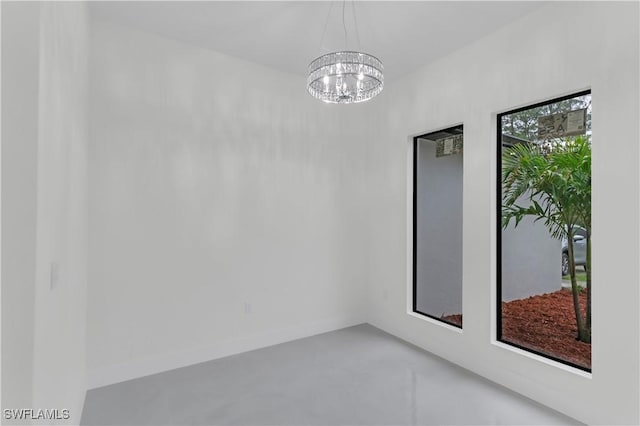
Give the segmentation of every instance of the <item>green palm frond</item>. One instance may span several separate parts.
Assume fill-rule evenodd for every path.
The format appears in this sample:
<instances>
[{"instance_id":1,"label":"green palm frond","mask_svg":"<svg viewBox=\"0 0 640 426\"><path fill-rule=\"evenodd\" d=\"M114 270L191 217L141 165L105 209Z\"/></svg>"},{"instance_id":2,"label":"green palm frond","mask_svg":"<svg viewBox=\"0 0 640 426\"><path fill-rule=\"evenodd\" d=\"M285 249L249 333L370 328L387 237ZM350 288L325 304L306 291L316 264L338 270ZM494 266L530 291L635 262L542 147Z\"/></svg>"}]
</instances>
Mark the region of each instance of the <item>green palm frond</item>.
<instances>
[{"instance_id":1,"label":"green palm frond","mask_svg":"<svg viewBox=\"0 0 640 426\"><path fill-rule=\"evenodd\" d=\"M502 157L502 225L505 229L513 219L516 225L526 216L533 216L537 222L542 220L553 237L560 238L566 235L567 226L580 225L590 225L591 199L591 146L586 138L579 137L565 142L557 142L547 147L531 144L520 144L504 149ZM522 207L522 203L529 204Z\"/></svg>"}]
</instances>

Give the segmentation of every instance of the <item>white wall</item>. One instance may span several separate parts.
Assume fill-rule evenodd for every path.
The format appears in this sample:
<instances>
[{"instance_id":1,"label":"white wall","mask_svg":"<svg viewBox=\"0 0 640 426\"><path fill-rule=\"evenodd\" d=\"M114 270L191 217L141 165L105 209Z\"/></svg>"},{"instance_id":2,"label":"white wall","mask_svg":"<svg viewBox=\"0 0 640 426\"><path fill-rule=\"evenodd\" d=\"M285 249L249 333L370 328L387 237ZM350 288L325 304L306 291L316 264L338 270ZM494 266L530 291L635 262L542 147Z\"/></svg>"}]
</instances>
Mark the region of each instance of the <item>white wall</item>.
<instances>
[{"instance_id":1,"label":"white wall","mask_svg":"<svg viewBox=\"0 0 640 426\"><path fill-rule=\"evenodd\" d=\"M3 8L3 132L2 136L3 228L2 322L3 328L3 408L54 408L70 410L70 419L60 423L79 424L86 388L85 326L86 322L87 236L87 122L86 113L88 41L88 14L83 3L4 3ZM57 284L51 288L51 263L58 264Z\"/></svg>"},{"instance_id":2,"label":"white wall","mask_svg":"<svg viewBox=\"0 0 640 426\"><path fill-rule=\"evenodd\" d=\"M36 266L33 403L35 408L46 407L69 408L71 416L69 423L79 424L86 388L86 300L87 278L87 139L88 37L88 12L84 3L42 2L40 21L39 126L38 149L37 232L37 262ZM57 282L51 287L52 264L57 264Z\"/></svg>"},{"instance_id":3,"label":"white wall","mask_svg":"<svg viewBox=\"0 0 640 426\"><path fill-rule=\"evenodd\" d=\"M369 322L538 401L588 423L638 423L639 380L638 249L638 136L639 12L637 3L571 2L548 5L387 87L378 101L378 115L371 117L370 141L366 154L370 160L367 196L370 204L369 271L370 293ZM495 342L496 274L496 113L591 87L593 100L593 337L592 376ZM409 315L411 258L411 136L463 122L465 126L463 272L464 333L457 333L436 322Z\"/></svg>"},{"instance_id":4,"label":"white wall","mask_svg":"<svg viewBox=\"0 0 640 426\"><path fill-rule=\"evenodd\" d=\"M533 217L524 217L516 227L513 219L507 228L502 230L502 269L502 301L506 302L560 290L562 281L561 264L562 252L561 241L552 237L542 221L536 222ZM526 196L522 196L516 203L521 206L527 206L531 204Z\"/></svg>"},{"instance_id":5,"label":"white wall","mask_svg":"<svg viewBox=\"0 0 640 426\"><path fill-rule=\"evenodd\" d=\"M2 10L2 198L2 395L2 408L29 407L32 403L34 303L36 252L37 148L38 140L38 74L39 52L39 6L35 3L11 3L3 2L0 6Z\"/></svg>"},{"instance_id":6,"label":"white wall","mask_svg":"<svg viewBox=\"0 0 640 426\"><path fill-rule=\"evenodd\" d=\"M361 116L364 106L326 106L306 94L304 77L284 74L223 55L108 23L96 22L92 27L90 190L90 274L88 340L90 387L95 387L365 321L366 276L362 216L366 211L354 196L363 184Z\"/></svg>"},{"instance_id":7,"label":"white wall","mask_svg":"<svg viewBox=\"0 0 640 426\"><path fill-rule=\"evenodd\" d=\"M417 311L438 317L462 313L462 246L463 154L436 157L436 141L418 139L417 207L419 219L417 223Z\"/></svg>"}]
</instances>

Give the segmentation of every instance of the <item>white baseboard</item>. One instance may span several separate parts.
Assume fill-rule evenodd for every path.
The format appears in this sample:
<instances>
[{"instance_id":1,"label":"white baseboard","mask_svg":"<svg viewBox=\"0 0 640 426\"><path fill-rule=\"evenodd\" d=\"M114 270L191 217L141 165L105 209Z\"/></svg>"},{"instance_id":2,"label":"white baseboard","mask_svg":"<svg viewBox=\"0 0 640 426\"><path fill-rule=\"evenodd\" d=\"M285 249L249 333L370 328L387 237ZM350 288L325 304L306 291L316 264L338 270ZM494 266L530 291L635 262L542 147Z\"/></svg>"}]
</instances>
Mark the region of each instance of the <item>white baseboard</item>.
<instances>
[{"instance_id":1,"label":"white baseboard","mask_svg":"<svg viewBox=\"0 0 640 426\"><path fill-rule=\"evenodd\" d=\"M111 365L94 369L88 371L88 390L117 383L208 361L269 346L365 323L362 318L348 317L341 317L317 321L265 332L258 334L221 341L209 345L161 355L133 360L125 363Z\"/></svg>"}]
</instances>

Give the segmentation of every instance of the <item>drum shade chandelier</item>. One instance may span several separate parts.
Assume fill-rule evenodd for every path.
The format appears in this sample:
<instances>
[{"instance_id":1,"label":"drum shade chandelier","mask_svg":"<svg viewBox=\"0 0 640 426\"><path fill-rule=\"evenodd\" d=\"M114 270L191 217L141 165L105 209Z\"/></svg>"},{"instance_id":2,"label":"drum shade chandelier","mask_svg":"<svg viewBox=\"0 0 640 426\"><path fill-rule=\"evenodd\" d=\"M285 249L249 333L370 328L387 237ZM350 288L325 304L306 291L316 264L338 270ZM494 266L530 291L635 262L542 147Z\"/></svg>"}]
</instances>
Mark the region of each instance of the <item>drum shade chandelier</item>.
<instances>
[{"instance_id":1,"label":"drum shade chandelier","mask_svg":"<svg viewBox=\"0 0 640 426\"><path fill-rule=\"evenodd\" d=\"M345 50L325 54L313 60L308 66L307 90L315 98L327 103L337 103L346 104L364 102L378 95L383 89L384 85L383 64L378 58L364 52ZM342 11L342 20L345 36L345 44L347 44L347 31L345 23L345 6L346 0L343 0ZM354 7L353 15L357 38L359 43L359 39ZM326 22L324 31L326 32Z\"/></svg>"}]
</instances>

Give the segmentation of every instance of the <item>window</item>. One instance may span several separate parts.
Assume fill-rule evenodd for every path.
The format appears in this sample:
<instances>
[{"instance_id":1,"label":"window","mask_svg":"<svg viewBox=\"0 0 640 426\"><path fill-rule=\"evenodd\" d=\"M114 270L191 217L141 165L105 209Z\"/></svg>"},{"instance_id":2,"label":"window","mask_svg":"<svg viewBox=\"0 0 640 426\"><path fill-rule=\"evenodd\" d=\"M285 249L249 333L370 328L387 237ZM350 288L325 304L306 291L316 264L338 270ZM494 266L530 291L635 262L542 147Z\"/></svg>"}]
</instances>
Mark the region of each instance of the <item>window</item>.
<instances>
[{"instance_id":1,"label":"window","mask_svg":"<svg viewBox=\"0 0 640 426\"><path fill-rule=\"evenodd\" d=\"M587 91L499 114L497 118L498 138L497 256L498 288L497 336L500 341L587 371L591 370L591 93Z\"/></svg>"},{"instance_id":2,"label":"window","mask_svg":"<svg viewBox=\"0 0 640 426\"><path fill-rule=\"evenodd\" d=\"M413 173L414 184L413 207L413 312L462 328L462 239L463 125L453 127L414 138L413 162L414 166Z\"/></svg>"}]
</instances>

